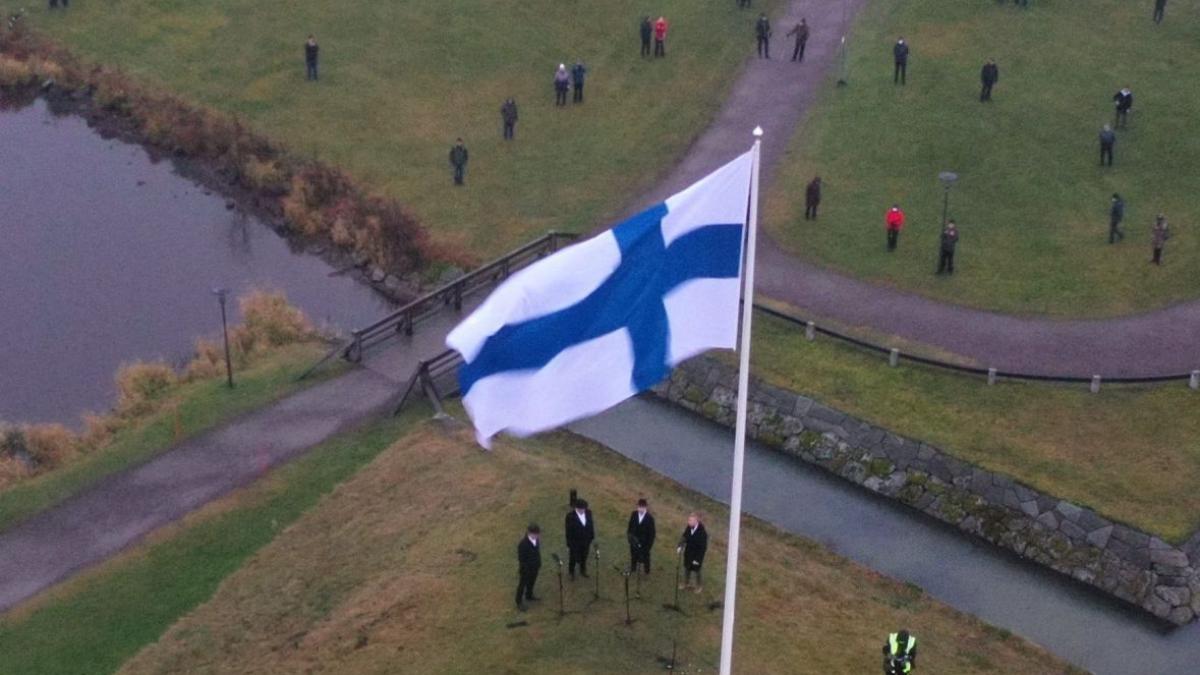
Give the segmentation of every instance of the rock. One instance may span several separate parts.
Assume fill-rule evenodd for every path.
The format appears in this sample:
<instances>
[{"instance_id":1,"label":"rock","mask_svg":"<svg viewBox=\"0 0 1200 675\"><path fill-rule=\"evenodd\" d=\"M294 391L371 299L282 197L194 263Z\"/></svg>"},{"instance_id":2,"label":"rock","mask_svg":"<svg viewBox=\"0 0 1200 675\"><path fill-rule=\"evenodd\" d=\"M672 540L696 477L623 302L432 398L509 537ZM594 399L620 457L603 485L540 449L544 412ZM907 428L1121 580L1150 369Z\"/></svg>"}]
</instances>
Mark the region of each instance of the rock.
<instances>
[{"instance_id":1,"label":"rock","mask_svg":"<svg viewBox=\"0 0 1200 675\"><path fill-rule=\"evenodd\" d=\"M863 464L856 462L847 462L839 473L846 479L858 484L864 483L867 473L867 469Z\"/></svg>"},{"instance_id":2,"label":"rock","mask_svg":"<svg viewBox=\"0 0 1200 675\"><path fill-rule=\"evenodd\" d=\"M387 275L386 275L385 271L378 267L372 267L369 276L371 283L379 283L383 282Z\"/></svg>"},{"instance_id":3,"label":"rock","mask_svg":"<svg viewBox=\"0 0 1200 675\"><path fill-rule=\"evenodd\" d=\"M1152 550L1166 550L1173 549L1174 547L1157 537L1150 537L1149 548Z\"/></svg>"},{"instance_id":4,"label":"rock","mask_svg":"<svg viewBox=\"0 0 1200 675\"><path fill-rule=\"evenodd\" d=\"M1021 511L1032 518L1037 518L1040 513L1038 507L1036 500L1028 500L1026 501L1022 501L1020 505Z\"/></svg>"},{"instance_id":5,"label":"rock","mask_svg":"<svg viewBox=\"0 0 1200 675\"><path fill-rule=\"evenodd\" d=\"M386 290L392 293L399 293L403 288L403 284L399 278L394 275L387 275L385 278L383 283Z\"/></svg>"},{"instance_id":6,"label":"rock","mask_svg":"<svg viewBox=\"0 0 1200 675\"><path fill-rule=\"evenodd\" d=\"M1168 621L1180 626L1190 623L1195 616L1190 607L1177 607L1171 611L1167 618Z\"/></svg>"},{"instance_id":7,"label":"rock","mask_svg":"<svg viewBox=\"0 0 1200 675\"><path fill-rule=\"evenodd\" d=\"M1068 520L1074 523L1079 519L1082 513L1082 508L1064 500L1056 504L1056 510Z\"/></svg>"},{"instance_id":8,"label":"rock","mask_svg":"<svg viewBox=\"0 0 1200 675\"><path fill-rule=\"evenodd\" d=\"M438 284L443 285L450 283L464 275L463 270L455 266L449 266L443 271L439 277Z\"/></svg>"},{"instance_id":9,"label":"rock","mask_svg":"<svg viewBox=\"0 0 1200 675\"><path fill-rule=\"evenodd\" d=\"M1176 549L1150 549L1150 561L1155 564L1183 568L1189 565L1188 557L1183 552Z\"/></svg>"},{"instance_id":10,"label":"rock","mask_svg":"<svg viewBox=\"0 0 1200 675\"><path fill-rule=\"evenodd\" d=\"M228 200L225 202L225 206L226 210L232 210L234 209L236 205L234 201L232 200Z\"/></svg>"},{"instance_id":11,"label":"rock","mask_svg":"<svg viewBox=\"0 0 1200 675\"><path fill-rule=\"evenodd\" d=\"M1102 549L1107 545L1114 527L1110 525L1091 532L1087 535L1086 540L1092 545Z\"/></svg>"},{"instance_id":12,"label":"rock","mask_svg":"<svg viewBox=\"0 0 1200 675\"><path fill-rule=\"evenodd\" d=\"M1052 512L1047 511L1047 512L1039 516L1036 521L1045 527L1050 530L1058 530L1058 520Z\"/></svg>"},{"instance_id":13,"label":"rock","mask_svg":"<svg viewBox=\"0 0 1200 675\"><path fill-rule=\"evenodd\" d=\"M1155 594L1160 598L1167 602L1173 607L1178 607L1188 605L1191 600L1191 591L1186 587L1177 587L1160 585L1155 588Z\"/></svg>"},{"instance_id":14,"label":"rock","mask_svg":"<svg viewBox=\"0 0 1200 675\"><path fill-rule=\"evenodd\" d=\"M871 476L862 483L864 487L878 493L883 485L883 480L877 476Z\"/></svg>"},{"instance_id":15,"label":"rock","mask_svg":"<svg viewBox=\"0 0 1200 675\"><path fill-rule=\"evenodd\" d=\"M1070 538L1075 541L1084 541L1088 534L1072 521L1068 520L1061 520L1059 530Z\"/></svg>"},{"instance_id":16,"label":"rock","mask_svg":"<svg viewBox=\"0 0 1200 675\"><path fill-rule=\"evenodd\" d=\"M1167 618L1173 609L1167 602L1155 596L1150 596L1141 606L1160 618Z\"/></svg>"}]
</instances>

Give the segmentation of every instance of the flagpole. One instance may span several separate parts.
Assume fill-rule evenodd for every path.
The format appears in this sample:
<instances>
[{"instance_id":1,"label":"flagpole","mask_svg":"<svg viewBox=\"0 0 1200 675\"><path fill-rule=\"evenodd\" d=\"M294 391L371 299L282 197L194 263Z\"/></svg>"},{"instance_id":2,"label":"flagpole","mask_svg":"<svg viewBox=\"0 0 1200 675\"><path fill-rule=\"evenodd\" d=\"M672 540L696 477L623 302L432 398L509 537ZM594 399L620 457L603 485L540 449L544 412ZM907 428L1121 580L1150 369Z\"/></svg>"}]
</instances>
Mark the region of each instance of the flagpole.
<instances>
[{"instance_id":1,"label":"flagpole","mask_svg":"<svg viewBox=\"0 0 1200 675\"><path fill-rule=\"evenodd\" d=\"M730 513L720 664L720 675L731 675L737 577L739 552L742 491L747 414L748 385L755 270L760 152L762 129L756 126L753 133L756 139L753 147L744 282L740 337L736 421L730 505Z\"/></svg>"}]
</instances>

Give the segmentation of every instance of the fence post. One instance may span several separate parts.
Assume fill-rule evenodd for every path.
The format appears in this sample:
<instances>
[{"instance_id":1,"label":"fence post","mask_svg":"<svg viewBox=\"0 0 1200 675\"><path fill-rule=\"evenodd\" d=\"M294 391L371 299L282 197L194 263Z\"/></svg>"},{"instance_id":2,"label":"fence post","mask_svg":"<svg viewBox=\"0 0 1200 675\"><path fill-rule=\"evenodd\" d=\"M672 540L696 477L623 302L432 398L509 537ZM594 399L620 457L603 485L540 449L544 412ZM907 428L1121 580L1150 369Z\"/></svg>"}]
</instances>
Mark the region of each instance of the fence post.
<instances>
[{"instance_id":1,"label":"fence post","mask_svg":"<svg viewBox=\"0 0 1200 675\"><path fill-rule=\"evenodd\" d=\"M810 320L806 322L805 334L807 341L815 341L815 326L814 322Z\"/></svg>"},{"instance_id":2,"label":"fence post","mask_svg":"<svg viewBox=\"0 0 1200 675\"><path fill-rule=\"evenodd\" d=\"M1093 375L1090 386L1091 393L1097 393L1100 391L1101 383L1101 375Z\"/></svg>"},{"instance_id":3,"label":"fence post","mask_svg":"<svg viewBox=\"0 0 1200 675\"><path fill-rule=\"evenodd\" d=\"M993 367L988 368L987 383L990 386L996 384L997 374L997 369Z\"/></svg>"},{"instance_id":4,"label":"fence post","mask_svg":"<svg viewBox=\"0 0 1200 675\"><path fill-rule=\"evenodd\" d=\"M460 311L462 308L462 283L456 283L454 287L453 296L453 303L456 311Z\"/></svg>"},{"instance_id":5,"label":"fence post","mask_svg":"<svg viewBox=\"0 0 1200 675\"><path fill-rule=\"evenodd\" d=\"M892 348L890 352L889 361L889 366L894 368L898 366L899 361L900 351L898 348Z\"/></svg>"},{"instance_id":6,"label":"fence post","mask_svg":"<svg viewBox=\"0 0 1200 675\"><path fill-rule=\"evenodd\" d=\"M1200 370L1192 370L1189 381L1189 387L1193 390L1200 390Z\"/></svg>"}]
</instances>

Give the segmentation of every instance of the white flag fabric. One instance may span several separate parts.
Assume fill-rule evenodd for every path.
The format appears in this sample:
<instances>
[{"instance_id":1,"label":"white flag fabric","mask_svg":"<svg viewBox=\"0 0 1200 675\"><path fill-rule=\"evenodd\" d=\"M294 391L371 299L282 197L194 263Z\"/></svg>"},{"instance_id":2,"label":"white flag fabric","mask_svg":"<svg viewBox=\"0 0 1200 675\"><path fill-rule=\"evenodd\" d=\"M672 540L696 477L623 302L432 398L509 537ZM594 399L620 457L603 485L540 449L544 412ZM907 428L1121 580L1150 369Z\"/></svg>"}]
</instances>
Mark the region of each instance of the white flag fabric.
<instances>
[{"instance_id":1,"label":"white flag fabric","mask_svg":"<svg viewBox=\"0 0 1200 675\"><path fill-rule=\"evenodd\" d=\"M490 438L502 430L521 437L550 429L607 409L663 380L680 361L711 348L734 348L737 335L742 246L750 188L753 152L746 153L679 193L599 235L569 247L514 274L447 336L446 345L460 353L465 362L459 372L460 390L482 446L490 447Z\"/></svg>"}]
</instances>

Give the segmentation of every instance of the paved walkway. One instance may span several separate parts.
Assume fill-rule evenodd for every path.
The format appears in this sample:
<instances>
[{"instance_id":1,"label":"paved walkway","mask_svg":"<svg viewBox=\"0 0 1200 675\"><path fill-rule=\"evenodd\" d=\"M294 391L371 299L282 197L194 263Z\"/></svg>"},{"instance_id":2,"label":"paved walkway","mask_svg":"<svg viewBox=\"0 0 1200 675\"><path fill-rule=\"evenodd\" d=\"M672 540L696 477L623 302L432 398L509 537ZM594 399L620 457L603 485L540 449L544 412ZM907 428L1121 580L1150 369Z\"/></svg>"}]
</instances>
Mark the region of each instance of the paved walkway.
<instances>
[{"instance_id":1,"label":"paved walkway","mask_svg":"<svg viewBox=\"0 0 1200 675\"><path fill-rule=\"evenodd\" d=\"M823 318L930 345L970 358L981 366L1028 373L1085 376L1144 376L1184 374L1200 367L1200 301L1187 302L1158 311L1116 319L1073 321L1006 315L946 304L899 290L873 285L809 263L783 252L769 236L760 236L757 287L760 294L791 304L816 320ZM866 0L845 0L839 4L816 0L794 0L781 17L773 19L776 35L773 60L750 59L711 127L696 140L683 159L654 190L633 202L629 214L672 195L751 146L754 125L764 127L763 184L764 192L797 127L833 73L841 37ZM790 44L782 35L803 16L812 28L804 63L789 63ZM880 47L881 67L888 67L887 46ZM747 34L747 51L753 46L753 37Z\"/></svg>"}]
</instances>

